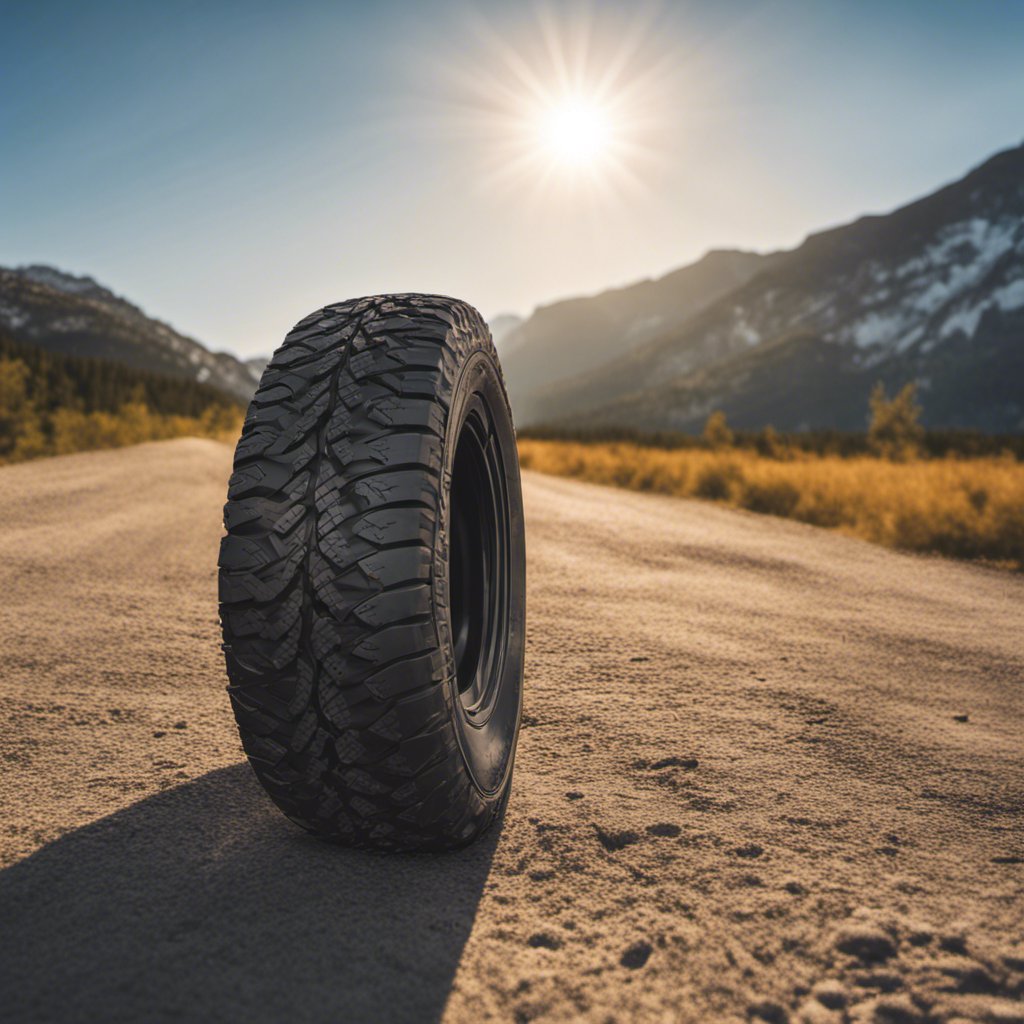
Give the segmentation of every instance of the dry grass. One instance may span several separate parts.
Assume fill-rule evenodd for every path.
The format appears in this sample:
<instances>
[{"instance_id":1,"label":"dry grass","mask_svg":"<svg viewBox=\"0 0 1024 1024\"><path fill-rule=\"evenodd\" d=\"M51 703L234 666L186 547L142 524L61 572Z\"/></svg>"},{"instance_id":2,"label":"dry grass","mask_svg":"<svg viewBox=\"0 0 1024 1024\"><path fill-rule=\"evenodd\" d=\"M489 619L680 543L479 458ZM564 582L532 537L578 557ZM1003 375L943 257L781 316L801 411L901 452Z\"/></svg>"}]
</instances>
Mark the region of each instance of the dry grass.
<instances>
[{"instance_id":1,"label":"dry grass","mask_svg":"<svg viewBox=\"0 0 1024 1024\"><path fill-rule=\"evenodd\" d=\"M96 411L87 413L80 410L64 408L44 415L21 416L14 424L0 416L0 465L41 457L100 449L116 448L150 441L189 436L206 437L233 442L241 432L242 410L226 406L212 406L199 416L166 415L153 412L143 402L126 403L115 413Z\"/></svg>"},{"instance_id":2,"label":"dry grass","mask_svg":"<svg viewBox=\"0 0 1024 1024\"><path fill-rule=\"evenodd\" d=\"M163 415L152 412L142 403L128 403L115 414L101 412L85 413L74 410L61 409L52 415L52 454L126 446L143 442L189 436L208 437L220 440L235 440L241 431L242 411L213 406L200 416Z\"/></svg>"},{"instance_id":3,"label":"dry grass","mask_svg":"<svg viewBox=\"0 0 1024 1024\"><path fill-rule=\"evenodd\" d=\"M828 527L893 547L1003 563L1024 568L1024 464L1010 457L892 461L874 457L794 456L783 459L768 458L746 450L662 450L625 443L582 443L521 439L519 445L522 467L647 492L708 499L757 512L793 518L811 524Z\"/></svg>"}]
</instances>

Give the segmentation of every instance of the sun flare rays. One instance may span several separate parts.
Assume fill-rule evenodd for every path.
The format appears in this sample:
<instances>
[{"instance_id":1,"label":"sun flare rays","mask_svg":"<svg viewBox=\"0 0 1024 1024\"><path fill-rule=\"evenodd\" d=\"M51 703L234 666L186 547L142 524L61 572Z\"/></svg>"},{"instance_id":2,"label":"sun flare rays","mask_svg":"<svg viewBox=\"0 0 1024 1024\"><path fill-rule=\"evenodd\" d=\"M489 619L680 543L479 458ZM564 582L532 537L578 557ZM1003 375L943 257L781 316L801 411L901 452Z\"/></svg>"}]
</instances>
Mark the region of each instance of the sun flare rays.
<instances>
[{"instance_id":1,"label":"sun flare rays","mask_svg":"<svg viewBox=\"0 0 1024 1024\"><path fill-rule=\"evenodd\" d=\"M486 184L520 191L590 193L604 197L644 188L644 173L658 157L658 127L665 117L668 71L664 57L657 52L650 14L633 13L597 23L593 15L578 11L572 18L542 10L535 21L514 35L501 33L478 17L474 25L481 57L449 74L452 82L450 116L479 141Z\"/></svg>"}]
</instances>

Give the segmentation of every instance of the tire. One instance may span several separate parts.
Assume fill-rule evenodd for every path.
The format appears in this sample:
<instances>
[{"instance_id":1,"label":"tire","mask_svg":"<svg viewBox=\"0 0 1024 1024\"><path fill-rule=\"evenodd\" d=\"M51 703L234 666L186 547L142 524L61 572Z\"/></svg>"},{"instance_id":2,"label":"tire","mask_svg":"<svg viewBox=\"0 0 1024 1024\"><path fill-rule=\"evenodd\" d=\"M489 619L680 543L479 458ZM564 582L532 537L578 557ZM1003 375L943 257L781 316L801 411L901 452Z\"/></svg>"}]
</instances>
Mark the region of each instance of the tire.
<instances>
[{"instance_id":1,"label":"tire","mask_svg":"<svg viewBox=\"0 0 1024 1024\"><path fill-rule=\"evenodd\" d=\"M230 695L244 748L260 782L288 818L316 835L352 846L436 850L462 846L481 834L502 811L509 789L522 705L525 610L525 549L519 470L511 414L495 350L487 326L474 308L447 297L411 294L369 297L328 306L303 319L289 334L262 376L236 449L219 564L220 607Z\"/></svg>"}]
</instances>

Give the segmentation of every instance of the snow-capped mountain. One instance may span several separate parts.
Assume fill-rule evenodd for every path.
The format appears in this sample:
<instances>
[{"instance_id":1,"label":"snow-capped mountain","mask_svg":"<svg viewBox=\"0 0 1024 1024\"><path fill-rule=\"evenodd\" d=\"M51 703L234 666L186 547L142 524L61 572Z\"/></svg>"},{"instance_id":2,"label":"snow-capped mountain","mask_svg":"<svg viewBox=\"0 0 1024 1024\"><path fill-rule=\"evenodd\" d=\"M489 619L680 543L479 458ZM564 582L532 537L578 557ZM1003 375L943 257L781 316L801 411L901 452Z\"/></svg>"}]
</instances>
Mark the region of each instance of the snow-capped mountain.
<instances>
[{"instance_id":1,"label":"snow-capped mountain","mask_svg":"<svg viewBox=\"0 0 1024 1024\"><path fill-rule=\"evenodd\" d=\"M917 380L926 423L1007 431L1024 429L1024 146L997 154L961 180L886 216L867 216L847 225L813 235L794 251L775 255L759 272L677 328L589 373L534 395L529 418L533 422L572 417L582 422L691 430L698 427L711 410L719 408L738 426L863 428L870 388L878 379L892 388Z\"/></svg>"},{"instance_id":2,"label":"snow-capped mountain","mask_svg":"<svg viewBox=\"0 0 1024 1024\"><path fill-rule=\"evenodd\" d=\"M260 371L227 353L213 353L197 341L183 335L165 323L148 317L138 308L88 277L72 275L48 266L34 265L13 269L0 268L0 327L14 338L60 353L105 358L135 367L207 383L245 402L251 397L259 381Z\"/></svg>"}]
</instances>

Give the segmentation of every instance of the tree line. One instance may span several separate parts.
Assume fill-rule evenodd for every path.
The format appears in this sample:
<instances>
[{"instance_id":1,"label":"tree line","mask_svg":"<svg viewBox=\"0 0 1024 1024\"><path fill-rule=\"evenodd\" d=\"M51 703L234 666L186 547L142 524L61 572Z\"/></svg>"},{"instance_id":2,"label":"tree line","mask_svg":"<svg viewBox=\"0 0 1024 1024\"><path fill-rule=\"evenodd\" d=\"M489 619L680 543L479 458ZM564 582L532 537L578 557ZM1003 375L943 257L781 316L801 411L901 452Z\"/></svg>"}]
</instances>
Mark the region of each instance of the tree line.
<instances>
[{"instance_id":1,"label":"tree line","mask_svg":"<svg viewBox=\"0 0 1024 1024\"><path fill-rule=\"evenodd\" d=\"M916 399L916 385L908 383L891 398L880 383L874 387L869 399L868 429L862 432L827 429L781 432L769 425L757 430L732 428L722 410L714 411L708 417L700 435L671 430L647 431L613 426L580 428L555 424L530 427L519 431L520 438L587 443L625 443L668 450L733 448L752 451L769 458L785 458L796 453L809 455L849 457L872 455L899 460L907 458L982 457L1009 453L1019 460L1024 460L1024 434L987 434L977 430L924 428L920 423L920 408Z\"/></svg>"},{"instance_id":2,"label":"tree line","mask_svg":"<svg viewBox=\"0 0 1024 1024\"><path fill-rule=\"evenodd\" d=\"M108 447L191 434L215 437L238 428L243 410L237 401L209 385L138 369L106 360L55 353L0 335L0 462L19 461L37 456Z\"/></svg>"}]
</instances>

